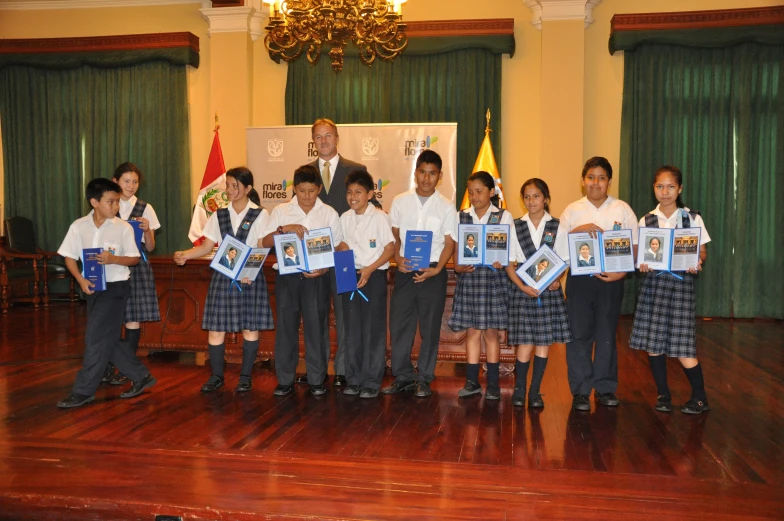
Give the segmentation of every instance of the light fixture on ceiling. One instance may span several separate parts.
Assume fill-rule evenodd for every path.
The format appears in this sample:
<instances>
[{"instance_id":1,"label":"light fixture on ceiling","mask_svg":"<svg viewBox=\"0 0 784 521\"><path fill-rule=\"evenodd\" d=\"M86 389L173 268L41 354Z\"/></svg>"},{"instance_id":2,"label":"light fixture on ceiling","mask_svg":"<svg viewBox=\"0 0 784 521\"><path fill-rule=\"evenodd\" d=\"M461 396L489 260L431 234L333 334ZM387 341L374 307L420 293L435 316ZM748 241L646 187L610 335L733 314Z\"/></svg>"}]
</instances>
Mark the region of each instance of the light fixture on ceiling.
<instances>
[{"instance_id":1,"label":"light fixture on ceiling","mask_svg":"<svg viewBox=\"0 0 784 521\"><path fill-rule=\"evenodd\" d=\"M351 41L358 47L360 60L370 67L377 57L386 60L394 60L407 46L406 26L402 21L402 4L407 0L263 0L271 7L264 43L272 59L290 61L298 59L304 51L309 62L314 65L319 59L323 48L328 46L333 70L340 72L343 67L345 46Z\"/></svg>"}]
</instances>

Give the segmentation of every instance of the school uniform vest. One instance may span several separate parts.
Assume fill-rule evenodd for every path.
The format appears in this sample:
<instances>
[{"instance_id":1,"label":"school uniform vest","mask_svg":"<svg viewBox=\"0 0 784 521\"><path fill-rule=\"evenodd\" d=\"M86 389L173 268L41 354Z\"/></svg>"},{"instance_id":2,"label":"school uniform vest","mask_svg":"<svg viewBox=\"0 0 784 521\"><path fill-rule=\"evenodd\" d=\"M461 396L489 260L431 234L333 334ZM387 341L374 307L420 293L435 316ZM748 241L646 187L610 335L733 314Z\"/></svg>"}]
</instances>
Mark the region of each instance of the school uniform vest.
<instances>
[{"instance_id":1,"label":"school uniform vest","mask_svg":"<svg viewBox=\"0 0 784 521\"><path fill-rule=\"evenodd\" d=\"M505 210L501 209L497 212L492 212L488 220L488 224L501 224L501 218ZM473 224L473 218L469 212L465 211L461 211L459 214L459 219L461 224Z\"/></svg>"},{"instance_id":2,"label":"school uniform vest","mask_svg":"<svg viewBox=\"0 0 784 521\"><path fill-rule=\"evenodd\" d=\"M691 227L691 220L697 218L695 217L701 213L697 211L692 210L687 213L682 213L682 228L687 228ZM658 228L659 226L658 216L652 213L645 214L645 226Z\"/></svg>"},{"instance_id":3,"label":"school uniform vest","mask_svg":"<svg viewBox=\"0 0 784 521\"><path fill-rule=\"evenodd\" d=\"M233 232L229 210L226 208L218 209L217 215L221 237L231 236L244 243L245 243L250 230L257 217L260 215L262 208L250 208L241 222L236 233Z\"/></svg>"},{"instance_id":4,"label":"school uniform vest","mask_svg":"<svg viewBox=\"0 0 784 521\"><path fill-rule=\"evenodd\" d=\"M515 230L518 242L526 258L529 258L535 254L537 250L532 239L527 222L521 218L514 221L515 223ZM559 219L553 218L545 223L544 233L542 241L551 248L554 247L559 225Z\"/></svg>"}]
</instances>

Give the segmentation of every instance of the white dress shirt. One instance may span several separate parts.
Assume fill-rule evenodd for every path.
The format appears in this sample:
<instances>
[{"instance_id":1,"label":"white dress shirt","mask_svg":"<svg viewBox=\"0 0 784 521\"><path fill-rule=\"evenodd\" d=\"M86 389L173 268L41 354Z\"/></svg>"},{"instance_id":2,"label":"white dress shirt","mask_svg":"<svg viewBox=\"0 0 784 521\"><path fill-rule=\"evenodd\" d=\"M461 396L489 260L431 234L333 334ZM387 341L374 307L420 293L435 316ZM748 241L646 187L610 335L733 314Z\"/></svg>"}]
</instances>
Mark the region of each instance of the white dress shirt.
<instances>
[{"instance_id":1,"label":"white dress shirt","mask_svg":"<svg viewBox=\"0 0 784 521\"><path fill-rule=\"evenodd\" d=\"M390 222L392 227L398 229L401 242L401 247L399 255L404 256L406 232L410 230L433 232L430 260L431 263L438 262L445 245L445 236L449 235L456 241L455 214L454 203L437 191L422 204L414 188L413 189L398 195L394 198L390 214Z\"/></svg>"},{"instance_id":2,"label":"white dress shirt","mask_svg":"<svg viewBox=\"0 0 784 521\"><path fill-rule=\"evenodd\" d=\"M303 226L310 231L329 227L332 233L333 245L336 246L344 241L340 220L337 212L330 206L317 199L312 209L306 214L299 205L295 194L290 202L280 204L274 208L266 225L262 230L261 238L276 231L278 227L287 225L296 224Z\"/></svg>"},{"instance_id":3,"label":"white dress shirt","mask_svg":"<svg viewBox=\"0 0 784 521\"><path fill-rule=\"evenodd\" d=\"M266 228L270 218L269 214L266 209L262 208L260 213L251 226L245 241L246 245L257 248L259 239L264 237L262 232ZM202 231L203 236L219 245L222 239L218 217L218 213L216 210L209 218ZM238 233L240 226L244 225L246 215L249 209L259 207L254 203L249 200L247 205L241 212L237 213L231 203L227 207L229 213L232 231L236 235Z\"/></svg>"},{"instance_id":4,"label":"white dress shirt","mask_svg":"<svg viewBox=\"0 0 784 521\"><path fill-rule=\"evenodd\" d=\"M582 225L591 223L595 224L605 231L613 230L616 223L622 229L630 229L632 233L633 243L637 245L638 237L638 223L637 218L630 206L626 203L609 195L602 205L598 208L585 197L568 205L562 214L560 220L561 224L569 232Z\"/></svg>"},{"instance_id":5,"label":"white dress shirt","mask_svg":"<svg viewBox=\"0 0 784 521\"><path fill-rule=\"evenodd\" d=\"M544 235L545 228L545 224L554 218L546 211L539 224L538 228L534 226L527 212L521 219L527 223L529 233L535 248L538 250L541 246ZM568 241L568 232L561 222L559 224L554 244L547 245L560 257L565 261L569 260ZM510 261L515 261L519 264L526 262L526 258L518 241L516 233L513 230L510 248Z\"/></svg>"},{"instance_id":6,"label":"white dress shirt","mask_svg":"<svg viewBox=\"0 0 784 521\"><path fill-rule=\"evenodd\" d=\"M659 228L673 229L678 228L682 228L682 213L685 212L688 214L689 208L685 207L676 211L668 218L664 216L660 209L660 205L658 205L651 213L657 216L658 220ZM708 243L711 239L704 224L702 217L698 215L693 219L690 214L691 227L697 227L701 228L700 241L700 245ZM639 221L639 227L645 227L645 215Z\"/></svg>"},{"instance_id":7,"label":"white dress shirt","mask_svg":"<svg viewBox=\"0 0 784 521\"><path fill-rule=\"evenodd\" d=\"M369 266L378 260L387 244L394 243L394 238L387 214L381 210L376 209L373 204L368 204L365 212L360 216L352 209L347 210L340 218L344 239L354 254L355 268L360 269ZM378 268L384 270L389 269L389 261Z\"/></svg>"},{"instance_id":8,"label":"white dress shirt","mask_svg":"<svg viewBox=\"0 0 784 521\"><path fill-rule=\"evenodd\" d=\"M126 221L129 220L131 213L136 203L138 198L134 195L126 201L121 198L120 201L119 217ZM142 217L149 221L149 226L151 230L156 230L161 228L161 225L151 204L147 203L144 211ZM144 234L142 234L142 242L145 242Z\"/></svg>"},{"instance_id":9,"label":"white dress shirt","mask_svg":"<svg viewBox=\"0 0 784 521\"><path fill-rule=\"evenodd\" d=\"M111 251L115 256L139 257L140 253L136 245L133 228L121 218L117 217L106 219L100 227L96 227L93 216L94 210L86 216L78 219L72 223L58 251L61 256L77 260L81 259L83 248L101 248L105 251ZM105 269L106 283L128 280L130 276L130 269L126 266L115 264L106 264Z\"/></svg>"}]
</instances>

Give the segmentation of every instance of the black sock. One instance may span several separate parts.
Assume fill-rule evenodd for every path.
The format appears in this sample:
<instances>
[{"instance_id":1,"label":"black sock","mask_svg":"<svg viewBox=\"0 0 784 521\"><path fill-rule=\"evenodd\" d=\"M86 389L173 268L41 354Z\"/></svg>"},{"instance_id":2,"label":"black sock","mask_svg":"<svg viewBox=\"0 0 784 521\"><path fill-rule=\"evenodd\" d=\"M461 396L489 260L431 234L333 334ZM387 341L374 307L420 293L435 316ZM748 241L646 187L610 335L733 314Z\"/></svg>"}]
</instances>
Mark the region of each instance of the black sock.
<instances>
[{"instance_id":1,"label":"black sock","mask_svg":"<svg viewBox=\"0 0 784 521\"><path fill-rule=\"evenodd\" d=\"M260 342L259 340L252 341L244 340L242 349L243 351L242 360L241 375L247 376L251 376L252 369L256 359Z\"/></svg>"},{"instance_id":2,"label":"black sock","mask_svg":"<svg viewBox=\"0 0 784 521\"><path fill-rule=\"evenodd\" d=\"M208 344L208 350L212 372L213 374L222 378L224 375L224 365L225 347L225 343L221 343L220 345L216 345Z\"/></svg>"},{"instance_id":3,"label":"black sock","mask_svg":"<svg viewBox=\"0 0 784 521\"><path fill-rule=\"evenodd\" d=\"M499 370L500 364L499 362L493 363L487 362L487 387L499 388Z\"/></svg>"},{"instance_id":4,"label":"black sock","mask_svg":"<svg viewBox=\"0 0 784 521\"><path fill-rule=\"evenodd\" d=\"M671 395L667 380L666 356L664 355L654 356L648 355L648 358L653 378L657 387L657 391L658 395Z\"/></svg>"},{"instance_id":5,"label":"black sock","mask_svg":"<svg viewBox=\"0 0 784 521\"><path fill-rule=\"evenodd\" d=\"M468 363L466 366L466 377L467 381L472 381L478 383L479 375L479 363L474 364Z\"/></svg>"},{"instance_id":6,"label":"black sock","mask_svg":"<svg viewBox=\"0 0 784 521\"><path fill-rule=\"evenodd\" d=\"M540 386L547 364L548 358L538 357L540 356L534 356L533 370L530 387L529 394L534 395L539 394Z\"/></svg>"},{"instance_id":7,"label":"black sock","mask_svg":"<svg viewBox=\"0 0 784 521\"><path fill-rule=\"evenodd\" d=\"M134 353L138 350L138 348L140 337L140 329L126 329L125 339Z\"/></svg>"},{"instance_id":8,"label":"black sock","mask_svg":"<svg viewBox=\"0 0 784 521\"><path fill-rule=\"evenodd\" d=\"M527 362L522 362L516 359L515 364L515 389L525 389L526 386L527 376L530 364L530 360Z\"/></svg>"},{"instance_id":9,"label":"black sock","mask_svg":"<svg viewBox=\"0 0 784 521\"><path fill-rule=\"evenodd\" d=\"M692 387L692 394L691 398L701 401L706 401L707 399L706 393L704 387L704 379L701 365L698 363L697 365L691 368L683 368L684 371Z\"/></svg>"}]
</instances>

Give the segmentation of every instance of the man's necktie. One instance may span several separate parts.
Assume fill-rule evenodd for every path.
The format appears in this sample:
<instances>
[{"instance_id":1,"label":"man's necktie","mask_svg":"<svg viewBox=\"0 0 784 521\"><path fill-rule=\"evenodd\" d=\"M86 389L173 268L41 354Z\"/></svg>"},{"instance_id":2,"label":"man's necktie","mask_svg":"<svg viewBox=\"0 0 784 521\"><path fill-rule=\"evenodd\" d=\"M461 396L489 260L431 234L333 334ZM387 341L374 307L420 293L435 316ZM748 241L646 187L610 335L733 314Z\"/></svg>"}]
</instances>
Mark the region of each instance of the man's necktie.
<instances>
[{"instance_id":1,"label":"man's necktie","mask_svg":"<svg viewBox=\"0 0 784 521\"><path fill-rule=\"evenodd\" d=\"M330 161L325 161L323 166L322 177L323 182L325 191L329 192L331 180Z\"/></svg>"}]
</instances>

